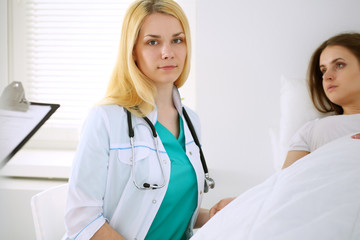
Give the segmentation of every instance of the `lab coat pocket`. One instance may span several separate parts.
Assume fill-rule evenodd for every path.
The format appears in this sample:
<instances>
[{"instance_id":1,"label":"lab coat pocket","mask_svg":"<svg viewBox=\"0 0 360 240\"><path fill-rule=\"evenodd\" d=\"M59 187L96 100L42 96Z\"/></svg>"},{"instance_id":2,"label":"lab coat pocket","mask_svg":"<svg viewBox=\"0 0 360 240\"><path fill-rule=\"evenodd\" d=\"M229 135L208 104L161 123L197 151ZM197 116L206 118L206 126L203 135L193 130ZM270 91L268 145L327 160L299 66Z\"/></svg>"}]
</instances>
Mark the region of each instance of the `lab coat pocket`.
<instances>
[{"instance_id":1,"label":"lab coat pocket","mask_svg":"<svg viewBox=\"0 0 360 240\"><path fill-rule=\"evenodd\" d=\"M131 165L132 163L132 159L134 153L135 163L139 163L138 162L148 158L150 153L150 149L144 144L140 143L136 143L133 149L132 149L130 145L128 144L125 146L120 147L118 153L118 158L120 162Z\"/></svg>"}]
</instances>

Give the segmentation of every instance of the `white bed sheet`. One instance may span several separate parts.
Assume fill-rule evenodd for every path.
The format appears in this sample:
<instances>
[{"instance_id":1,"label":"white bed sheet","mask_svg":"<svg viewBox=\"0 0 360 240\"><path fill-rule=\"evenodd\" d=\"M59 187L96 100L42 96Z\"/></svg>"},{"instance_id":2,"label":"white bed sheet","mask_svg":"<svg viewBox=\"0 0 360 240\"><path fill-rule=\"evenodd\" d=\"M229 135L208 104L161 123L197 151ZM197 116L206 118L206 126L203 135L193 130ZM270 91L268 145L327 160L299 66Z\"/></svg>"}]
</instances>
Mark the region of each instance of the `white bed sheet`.
<instances>
[{"instance_id":1,"label":"white bed sheet","mask_svg":"<svg viewBox=\"0 0 360 240\"><path fill-rule=\"evenodd\" d=\"M197 231L191 240L210 240L214 239L229 240L306 240L310 239L323 240L351 240L360 239L360 140L351 139L348 135L325 145L295 163L290 167L276 173L261 184L252 188L241 195L213 217L210 221Z\"/></svg>"}]
</instances>

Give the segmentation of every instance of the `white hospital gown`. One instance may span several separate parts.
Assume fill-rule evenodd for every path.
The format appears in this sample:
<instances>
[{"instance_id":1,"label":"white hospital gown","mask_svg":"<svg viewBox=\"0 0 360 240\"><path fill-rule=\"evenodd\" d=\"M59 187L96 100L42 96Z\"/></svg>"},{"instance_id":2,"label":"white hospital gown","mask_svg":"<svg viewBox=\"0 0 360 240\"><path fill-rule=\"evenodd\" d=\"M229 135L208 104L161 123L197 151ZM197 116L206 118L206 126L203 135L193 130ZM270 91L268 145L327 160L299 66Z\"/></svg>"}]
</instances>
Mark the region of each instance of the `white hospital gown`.
<instances>
[{"instance_id":1,"label":"white hospital gown","mask_svg":"<svg viewBox=\"0 0 360 240\"><path fill-rule=\"evenodd\" d=\"M351 133L358 132L360 133L360 114L353 114L351 115L336 115L313 120L307 123L297 131L290 141L289 146L289 151L296 150L312 152L316 149L325 144L336 139Z\"/></svg>"}]
</instances>

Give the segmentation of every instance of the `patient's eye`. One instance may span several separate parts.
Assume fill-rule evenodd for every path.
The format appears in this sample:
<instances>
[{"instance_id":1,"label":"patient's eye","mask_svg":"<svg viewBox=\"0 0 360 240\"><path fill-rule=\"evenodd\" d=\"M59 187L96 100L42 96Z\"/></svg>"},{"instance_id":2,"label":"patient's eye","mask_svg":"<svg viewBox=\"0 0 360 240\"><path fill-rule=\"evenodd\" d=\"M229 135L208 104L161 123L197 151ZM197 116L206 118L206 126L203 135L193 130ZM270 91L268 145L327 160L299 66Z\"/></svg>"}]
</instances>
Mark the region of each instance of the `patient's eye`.
<instances>
[{"instance_id":1,"label":"patient's eye","mask_svg":"<svg viewBox=\"0 0 360 240\"><path fill-rule=\"evenodd\" d=\"M323 75L326 71L326 68L322 67L321 66L320 71Z\"/></svg>"},{"instance_id":2,"label":"patient's eye","mask_svg":"<svg viewBox=\"0 0 360 240\"><path fill-rule=\"evenodd\" d=\"M341 69L345 67L345 64L341 62L337 62L339 63L336 63L336 67L337 69Z\"/></svg>"}]
</instances>

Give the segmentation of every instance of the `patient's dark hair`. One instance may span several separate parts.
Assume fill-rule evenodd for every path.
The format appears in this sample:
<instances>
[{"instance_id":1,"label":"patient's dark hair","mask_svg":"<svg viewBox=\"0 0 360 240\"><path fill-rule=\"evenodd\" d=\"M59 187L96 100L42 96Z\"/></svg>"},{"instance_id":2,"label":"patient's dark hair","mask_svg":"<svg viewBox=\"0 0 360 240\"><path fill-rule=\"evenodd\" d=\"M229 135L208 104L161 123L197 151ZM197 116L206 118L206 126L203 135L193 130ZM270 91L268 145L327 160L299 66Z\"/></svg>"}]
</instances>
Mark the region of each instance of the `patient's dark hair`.
<instances>
[{"instance_id":1,"label":"patient's dark hair","mask_svg":"<svg viewBox=\"0 0 360 240\"><path fill-rule=\"evenodd\" d=\"M360 33L344 33L332 37L321 44L316 50L313 54L310 61L308 71L308 85L313 103L316 109L320 112L325 113L330 112L334 112L337 114L343 114L343 108L340 106L331 102L327 97L323 88L322 82L323 80L323 75L320 69L320 56L324 49L329 46L341 46L346 48L354 54L360 64Z\"/></svg>"}]
</instances>

